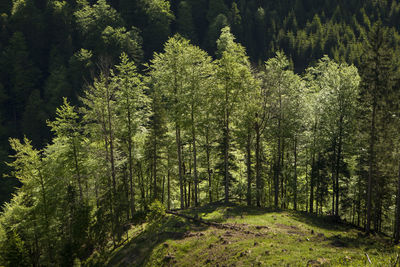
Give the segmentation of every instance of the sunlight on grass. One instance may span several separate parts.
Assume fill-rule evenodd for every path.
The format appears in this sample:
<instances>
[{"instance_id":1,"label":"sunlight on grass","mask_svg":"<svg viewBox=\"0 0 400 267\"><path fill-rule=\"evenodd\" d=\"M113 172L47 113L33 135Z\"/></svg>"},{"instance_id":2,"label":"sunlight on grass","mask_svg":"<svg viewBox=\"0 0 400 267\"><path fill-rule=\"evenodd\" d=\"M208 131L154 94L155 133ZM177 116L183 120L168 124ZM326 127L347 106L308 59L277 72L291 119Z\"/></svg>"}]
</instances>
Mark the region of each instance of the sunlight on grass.
<instances>
[{"instance_id":1,"label":"sunlight on grass","mask_svg":"<svg viewBox=\"0 0 400 267\"><path fill-rule=\"evenodd\" d=\"M209 206L182 211L184 214L207 221L218 222L225 226L220 228L197 223L174 215L169 215L154 225L143 225L133 226L128 232L129 240L120 248L111 253L111 258L108 262L108 266L251 266L305 266L309 263L315 266L363 266L367 264L366 252L372 261L372 266L393 266L400 248L394 248L387 238L379 236L364 237L362 233L357 229L345 224L332 223L329 217L319 217L300 212L288 211L270 211L266 209L249 208L240 206Z\"/></svg>"}]
</instances>

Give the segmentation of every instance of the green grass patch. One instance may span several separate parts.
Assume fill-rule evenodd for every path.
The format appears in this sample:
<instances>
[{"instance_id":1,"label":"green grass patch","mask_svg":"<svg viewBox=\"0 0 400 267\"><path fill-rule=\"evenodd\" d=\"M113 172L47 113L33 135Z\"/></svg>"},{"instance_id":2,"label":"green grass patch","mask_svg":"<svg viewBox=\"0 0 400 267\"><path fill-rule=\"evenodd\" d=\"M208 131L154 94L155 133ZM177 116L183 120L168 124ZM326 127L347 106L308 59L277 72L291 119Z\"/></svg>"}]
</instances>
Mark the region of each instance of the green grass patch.
<instances>
[{"instance_id":1,"label":"green grass patch","mask_svg":"<svg viewBox=\"0 0 400 267\"><path fill-rule=\"evenodd\" d=\"M161 220L148 225L142 224L131 228L128 233L128 238L123 246L112 251L104 265L113 266L250 266L305 266L309 263L315 266L393 266L400 248L392 245L387 237L378 235L367 237L358 229L347 224L333 221L330 217L316 216L301 212L287 211L276 211L239 206L208 205L197 209L189 209L181 212L187 215L205 220L224 224L224 228L218 228L201 224L173 215L168 215ZM373 265L368 264L367 254L371 260Z\"/></svg>"}]
</instances>

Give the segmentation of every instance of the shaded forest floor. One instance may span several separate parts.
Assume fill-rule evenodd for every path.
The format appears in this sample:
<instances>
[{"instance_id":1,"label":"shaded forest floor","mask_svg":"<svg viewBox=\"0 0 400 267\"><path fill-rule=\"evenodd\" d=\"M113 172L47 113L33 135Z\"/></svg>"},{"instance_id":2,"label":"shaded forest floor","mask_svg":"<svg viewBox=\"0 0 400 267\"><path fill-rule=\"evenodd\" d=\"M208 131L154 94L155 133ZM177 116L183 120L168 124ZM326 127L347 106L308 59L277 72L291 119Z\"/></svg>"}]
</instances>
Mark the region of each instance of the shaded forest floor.
<instances>
[{"instance_id":1,"label":"shaded forest floor","mask_svg":"<svg viewBox=\"0 0 400 267\"><path fill-rule=\"evenodd\" d=\"M319 217L300 212L288 211L273 212L266 209L251 208L240 206L209 205L196 209L192 209L181 212L181 214L201 219L207 222L215 222L220 224L208 225L174 215L168 215L160 221L150 224L135 225L125 234L126 241L123 245L97 258L92 258L90 262L110 266L339 266L395 266L400 247L393 246L387 237L376 235L365 237L361 231L349 225L335 222L329 217Z\"/></svg>"}]
</instances>

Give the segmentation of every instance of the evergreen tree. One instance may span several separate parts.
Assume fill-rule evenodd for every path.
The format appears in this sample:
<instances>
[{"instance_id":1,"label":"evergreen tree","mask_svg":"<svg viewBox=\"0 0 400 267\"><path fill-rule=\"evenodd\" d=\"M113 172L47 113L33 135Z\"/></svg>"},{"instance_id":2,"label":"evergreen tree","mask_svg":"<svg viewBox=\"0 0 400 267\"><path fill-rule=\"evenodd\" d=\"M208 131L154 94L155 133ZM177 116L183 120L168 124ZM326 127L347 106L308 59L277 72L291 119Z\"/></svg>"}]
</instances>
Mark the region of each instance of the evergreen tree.
<instances>
[{"instance_id":1,"label":"evergreen tree","mask_svg":"<svg viewBox=\"0 0 400 267\"><path fill-rule=\"evenodd\" d=\"M378 119L384 117L389 108L384 103L386 103L393 87L394 71L392 60L392 52L388 43L388 30L378 21L372 28L365 43L364 57L363 59L364 63L361 69L362 85L361 93L363 102L370 107L370 115L367 121L370 123L369 146L369 161L368 166L369 172L368 176L366 230L368 234L371 230L371 223L374 218L378 218L379 214L372 214L372 203L380 203L378 194L377 199L373 199L372 187L379 186L379 180L384 178L379 176L379 167L377 164L377 155L376 146L380 142L379 137L382 133L378 131L380 127ZM375 220L375 229L379 228ZM378 187L378 191L383 189Z\"/></svg>"}]
</instances>

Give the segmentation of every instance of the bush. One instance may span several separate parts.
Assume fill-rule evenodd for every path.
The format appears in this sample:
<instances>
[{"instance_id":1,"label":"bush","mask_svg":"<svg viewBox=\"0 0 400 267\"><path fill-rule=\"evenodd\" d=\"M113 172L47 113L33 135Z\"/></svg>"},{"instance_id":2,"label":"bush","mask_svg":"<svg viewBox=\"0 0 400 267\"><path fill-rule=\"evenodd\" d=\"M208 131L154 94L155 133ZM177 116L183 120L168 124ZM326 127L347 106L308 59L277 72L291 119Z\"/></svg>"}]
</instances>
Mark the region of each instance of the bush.
<instances>
[{"instance_id":1,"label":"bush","mask_svg":"<svg viewBox=\"0 0 400 267\"><path fill-rule=\"evenodd\" d=\"M164 217L166 213L165 210L166 210L164 206L160 201L156 200L151 204L149 208L149 212L146 218L149 223L158 221Z\"/></svg>"}]
</instances>

